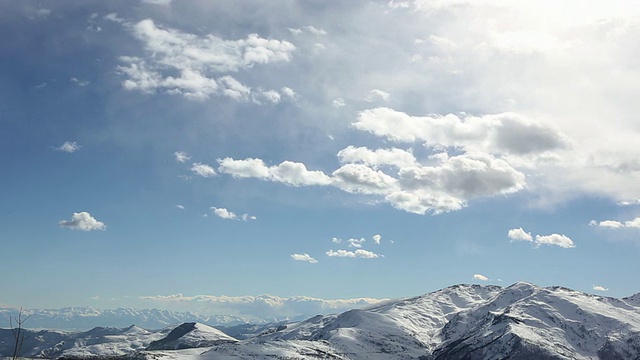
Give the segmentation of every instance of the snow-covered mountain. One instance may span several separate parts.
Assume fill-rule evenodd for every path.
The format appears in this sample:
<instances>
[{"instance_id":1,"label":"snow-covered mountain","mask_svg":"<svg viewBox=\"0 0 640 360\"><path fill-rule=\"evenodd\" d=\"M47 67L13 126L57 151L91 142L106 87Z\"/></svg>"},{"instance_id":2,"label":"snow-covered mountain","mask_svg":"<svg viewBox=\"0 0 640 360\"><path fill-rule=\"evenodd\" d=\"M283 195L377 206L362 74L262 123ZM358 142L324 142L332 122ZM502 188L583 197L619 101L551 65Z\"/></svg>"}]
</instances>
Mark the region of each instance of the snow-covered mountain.
<instances>
[{"instance_id":1,"label":"snow-covered mountain","mask_svg":"<svg viewBox=\"0 0 640 360\"><path fill-rule=\"evenodd\" d=\"M69 307L60 309L25 309L23 314L29 316L28 327L34 329L49 329L78 331L87 330L97 327L115 327L119 328L126 327L132 324L148 329L160 329L170 325L188 322L196 322L214 326L224 325L231 326L246 323L244 318L232 316L205 316L187 312L176 312L165 310L151 309L139 310L123 308L108 310L101 310L83 307ZM10 317L17 317L18 310L11 308L0 308L0 324L8 327Z\"/></svg>"},{"instance_id":2,"label":"snow-covered mountain","mask_svg":"<svg viewBox=\"0 0 640 360\"><path fill-rule=\"evenodd\" d=\"M229 342L236 342L237 340L216 329L200 323L185 323L178 326L172 326L159 330L151 331L133 325L126 328L108 328L98 327L86 332L40 331L24 330L25 340L20 354L25 357L48 358L83 358L131 355L146 350L161 350L188 349L208 347ZM12 355L14 343L15 344L13 335L9 329L0 329L0 357Z\"/></svg>"},{"instance_id":3,"label":"snow-covered mountain","mask_svg":"<svg viewBox=\"0 0 640 360\"><path fill-rule=\"evenodd\" d=\"M303 322L280 327L269 333L246 341L218 346L203 354L202 358L223 358L228 355L242 358L263 357L270 355L294 359L313 359L324 358L347 359L596 359L640 359L640 311L639 294L622 300L586 294L560 287L540 288L528 283L517 283L506 288L494 286L458 285L418 297L391 302L364 310L353 310L337 315L315 317Z\"/></svg>"},{"instance_id":4,"label":"snow-covered mountain","mask_svg":"<svg viewBox=\"0 0 640 360\"><path fill-rule=\"evenodd\" d=\"M265 359L270 358L293 359L414 359L429 360L456 359L640 359L640 294L620 299L591 295L560 287L543 288L523 282L506 287L471 285L457 285L418 297L392 301L362 310L351 310L337 315L317 316L298 323L276 324L271 327L242 327L246 334L259 331L261 333L243 340L237 340L203 324L190 323L153 332L135 327L123 329L98 328L84 333L49 332L45 333L30 332L25 343L23 355L49 357L88 357L95 355L135 354L135 358L162 359ZM6 354L7 344L12 338L0 331L0 355Z\"/></svg>"}]
</instances>

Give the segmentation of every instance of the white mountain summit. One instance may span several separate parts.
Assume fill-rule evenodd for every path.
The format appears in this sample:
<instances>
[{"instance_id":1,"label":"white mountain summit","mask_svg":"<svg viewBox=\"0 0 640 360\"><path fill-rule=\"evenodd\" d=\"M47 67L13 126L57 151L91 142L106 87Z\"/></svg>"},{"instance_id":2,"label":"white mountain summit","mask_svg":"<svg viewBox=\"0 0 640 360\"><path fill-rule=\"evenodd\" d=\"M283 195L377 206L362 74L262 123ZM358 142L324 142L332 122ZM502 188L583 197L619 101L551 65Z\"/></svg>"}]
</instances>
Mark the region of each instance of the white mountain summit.
<instances>
[{"instance_id":1,"label":"white mountain summit","mask_svg":"<svg viewBox=\"0 0 640 360\"><path fill-rule=\"evenodd\" d=\"M125 329L97 329L84 333L67 333L33 334L32 339L43 339L39 345L35 340L25 344L23 355L35 357L88 357L100 355L133 355L137 358L162 359L188 358L197 359L414 359L431 360L456 359L640 359L640 294L620 299L591 295L560 287L541 288L528 283L520 282L505 288L496 286L458 285L417 297L392 301L362 310L351 310L338 315L317 316L301 322L275 326L246 340L237 340L203 324L188 323L154 332L132 327ZM4 355L7 338L0 333L0 355ZM49 337L58 341L48 344Z\"/></svg>"}]
</instances>

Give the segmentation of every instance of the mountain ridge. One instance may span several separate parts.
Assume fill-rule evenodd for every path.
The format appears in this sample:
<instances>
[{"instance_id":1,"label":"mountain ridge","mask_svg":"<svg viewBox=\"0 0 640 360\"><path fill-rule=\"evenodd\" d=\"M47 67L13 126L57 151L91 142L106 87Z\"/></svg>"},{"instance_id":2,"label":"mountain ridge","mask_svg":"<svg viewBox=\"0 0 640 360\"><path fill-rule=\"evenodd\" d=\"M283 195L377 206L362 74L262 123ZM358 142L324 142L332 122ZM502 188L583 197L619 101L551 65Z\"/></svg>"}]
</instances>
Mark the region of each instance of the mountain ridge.
<instances>
[{"instance_id":1,"label":"mountain ridge","mask_svg":"<svg viewBox=\"0 0 640 360\"><path fill-rule=\"evenodd\" d=\"M81 357L127 355L157 360L187 357L191 359L243 358L328 359L418 359L422 360L563 359L640 359L640 293L622 298L616 298L584 293L560 286L540 287L527 282L518 282L506 287L492 285L458 284L419 296L388 301L361 309L354 309L337 314L315 316L299 322L277 323L270 326L238 326L240 337L231 337L203 324L193 322L152 331L135 326L124 328L96 328L80 334L53 332L49 336L54 340L47 344L29 344L33 356L50 356ZM44 333L32 337L45 338Z\"/></svg>"}]
</instances>

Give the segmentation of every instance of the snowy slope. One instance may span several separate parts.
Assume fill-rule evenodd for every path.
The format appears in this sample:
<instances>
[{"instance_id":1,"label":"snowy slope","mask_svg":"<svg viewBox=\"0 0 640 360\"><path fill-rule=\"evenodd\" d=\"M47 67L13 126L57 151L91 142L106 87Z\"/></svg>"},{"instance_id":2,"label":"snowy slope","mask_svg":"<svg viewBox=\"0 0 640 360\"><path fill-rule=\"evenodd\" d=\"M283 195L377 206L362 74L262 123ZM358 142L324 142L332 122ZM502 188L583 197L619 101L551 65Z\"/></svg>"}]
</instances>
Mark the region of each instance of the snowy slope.
<instances>
[{"instance_id":1,"label":"snowy slope","mask_svg":"<svg viewBox=\"0 0 640 360\"><path fill-rule=\"evenodd\" d=\"M121 356L143 351L152 344L157 344L156 349L166 349L193 348L218 344L237 340L209 326L197 323L187 323L177 326L171 326L164 329L152 331L135 326L124 328L108 328L98 327L85 332L38 331L24 330L25 340L22 349L21 355L26 357L55 358L63 356L69 358L83 358L99 356ZM0 357L12 355L14 340L10 330L0 330Z\"/></svg>"},{"instance_id":2,"label":"snowy slope","mask_svg":"<svg viewBox=\"0 0 640 360\"><path fill-rule=\"evenodd\" d=\"M151 332L134 326L124 329L98 328L82 333L46 332L29 332L24 355L46 357L80 357L133 354L138 358L203 360L210 359L414 359L425 360L466 359L470 360L517 359L640 359L640 294L620 299L591 295L560 287L541 288L531 284L520 282L507 287L471 285L457 285L418 297L386 302L363 310L351 310L337 315L317 316L298 323L276 324L270 328L248 327L250 331L262 331L259 335L239 341L203 324L188 323ZM6 351L12 338L4 338L0 330L0 351Z\"/></svg>"},{"instance_id":3,"label":"snowy slope","mask_svg":"<svg viewBox=\"0 0 640 360\"><path fill-rule=\"evenodd\" d=\"M193 348L206 347L228 342L236 342L239 341L216 329L203 324L195 323L185 323L173 329L166 337L148 344L147 350L172 350Z\"/></svg>"},{"instance_id":4,"label":"snowy slope","mask_svg":"<svg viewBox=\"0 0 640 360\"><path fill-rule=\"evenodd\" d=\"M640 357L640 308L637 301L638 295L623 299L617 299L585 294L560 287L540 288L528 283L518 283L506 288L492 286L458 285L419 297L391 302L364 310L352 310L336 316L318 316L303 322L277 328L259 337L234 344L228 344L216 347L200 356L204 358L223 358L230 355L239 358L265 358L267 354L277 354L293 359L341 358L348 359L597 359L635 359Z\"/></svg>"}]
</instances>

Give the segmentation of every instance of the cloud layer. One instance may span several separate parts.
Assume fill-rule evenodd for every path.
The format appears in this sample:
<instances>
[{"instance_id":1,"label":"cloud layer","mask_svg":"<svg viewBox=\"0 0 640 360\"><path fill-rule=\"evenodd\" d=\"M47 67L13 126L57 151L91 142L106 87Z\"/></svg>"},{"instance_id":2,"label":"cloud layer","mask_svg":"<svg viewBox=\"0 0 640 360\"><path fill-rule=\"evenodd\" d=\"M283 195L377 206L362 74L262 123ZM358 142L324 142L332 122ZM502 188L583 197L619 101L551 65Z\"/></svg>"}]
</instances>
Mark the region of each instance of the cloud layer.
<instances>
[{"instance_id":1,"label":"cloud layer","mask_svg":"<svg viewBox=\"0 0 640 360\"><path fill-rule=\"evenodd\" d=\"M300 317L305 318L319 314L338 313L355 308L360 308L380 303L387 299L362 298L329 300L310 297L298 296L284 298L270 295L250 296L221 296L205 295L187 296L180 294L173 295L145 296L139 298L143 303L164 308L168 306L172 308L197 308L200 313L243 316L250 321L288 317Z\"/></svg>"}]
</instances>

